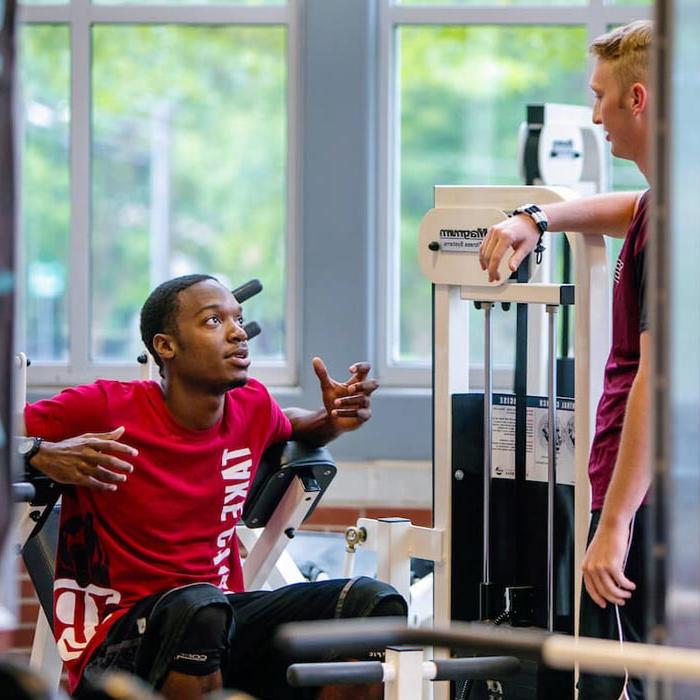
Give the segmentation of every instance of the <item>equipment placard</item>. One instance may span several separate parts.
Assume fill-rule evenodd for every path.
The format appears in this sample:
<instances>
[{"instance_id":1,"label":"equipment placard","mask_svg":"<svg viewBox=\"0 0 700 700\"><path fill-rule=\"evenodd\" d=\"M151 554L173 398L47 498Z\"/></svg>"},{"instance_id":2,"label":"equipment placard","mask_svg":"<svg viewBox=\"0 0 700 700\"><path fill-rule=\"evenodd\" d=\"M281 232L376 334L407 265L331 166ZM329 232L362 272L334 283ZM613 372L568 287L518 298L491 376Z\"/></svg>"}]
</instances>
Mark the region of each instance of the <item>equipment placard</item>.
<instances>
[{"instance_id":1,"label":"equipment placard","mask_svg":"<svg viewBox=\"0 0 700 700\"><path fill-rule=\"evenodd\" d=\"M492 426L492 478L515 479L515 396L506 394L493 394ZM526 412L526 479L532 481L547 482L549 433L548 426L548 398L528 396ZM575 458L574 401L570 399L557 399L556 461L557 483L571 485L575 484Z\"/></svg>"}]
</instances>

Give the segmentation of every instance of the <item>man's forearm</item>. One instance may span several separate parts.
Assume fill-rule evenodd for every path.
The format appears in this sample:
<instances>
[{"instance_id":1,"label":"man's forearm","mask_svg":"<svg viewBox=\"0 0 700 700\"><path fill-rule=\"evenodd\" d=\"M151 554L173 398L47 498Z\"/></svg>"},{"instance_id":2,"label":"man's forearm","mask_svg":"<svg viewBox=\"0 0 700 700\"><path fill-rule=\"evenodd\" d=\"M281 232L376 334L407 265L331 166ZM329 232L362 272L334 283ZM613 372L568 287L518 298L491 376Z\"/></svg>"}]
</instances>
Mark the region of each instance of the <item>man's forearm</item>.
<instances>
[{"instance_id":1,"label":"man's forearm","mask_svg":"<svg viewBox=\"0 0 700 700\"><path fill-rule=\"evenodd\" d=\"M649 377L647 368L640 367L630 391L623 426L620 446L611 482L607 492L600 520L600 527L627 525L643 501L651 482L651 454L648 416L650 408Z\"/></svg>"},{"instance_id":2,"label":"man's forearm","mask_svg":"<svg viewBox=\"0 0 700 700\"><path fill-rule=\"evenodd\" d=\"M283 411L292 424L292 438L314 445L320 446L326 444L337 437L339 432L325 409L314 411L298 408L288 408Z\"/></svg>"},{"instance_id":3,"label":"man's forearm","mask_svg":"<svg viewBox=\"0 0 700 700\"><path fill-rule=\"evenodd\" d=\"M585 234L605 234L615 237L624 237L629 224L633 217L640 194L639 192L617 192L603 194L576 200L545 205L541 206L549 219L549 231L573 231Z\"/></svg>"}]
</instances>

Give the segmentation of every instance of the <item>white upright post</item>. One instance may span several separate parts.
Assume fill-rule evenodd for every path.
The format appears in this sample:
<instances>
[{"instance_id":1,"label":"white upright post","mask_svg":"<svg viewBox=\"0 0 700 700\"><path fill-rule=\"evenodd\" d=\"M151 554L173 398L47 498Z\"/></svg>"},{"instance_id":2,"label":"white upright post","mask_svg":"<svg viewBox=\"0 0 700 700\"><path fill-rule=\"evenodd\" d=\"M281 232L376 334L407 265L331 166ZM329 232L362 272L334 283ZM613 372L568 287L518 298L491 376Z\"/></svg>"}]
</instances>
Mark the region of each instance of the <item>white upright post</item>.
<instances>
[{"instance_id":1,"label":"white upright post","mask_svg":"<svg viewBox=\"0 0 700 700\"><path fill-rule=\"evenodd\" d=\"M393 585L406 601L410 601L410 534L411 524L410 520L402 518L378 518L376 531L378 559L377 570L377 579Z\"/></svg>"},{"instance_id":2,"label":"white upright post","mask_svg":"<svg viewBox=\"0 0 700 700\"><path fill-rule=\"evenodd\" d=\"M423 677L423 649L408 647L387 647L385 665L392 669L391 675L385 677L384 700L420 700Z\"/></svg>"},{"instance_id":3,"label":"white upright post","mask_svg":"<svg viewBox=\"0 0 700 700\"><path fill-rule=\"evenodd\" d=\"M575 426L576 443L575 458L576 479L575 484L575 553L574 560L575 582L575 632L577 636L580 604L582 560L585 554L590 513L590 488L588 476L588 460L595 429L595 417L598 400L602 394L604 369L610 346L610 307L607 256L604 237L567 234L573 255L576 287L575 324L575 393L576 397Z\"/></svg>"}]
</instances>

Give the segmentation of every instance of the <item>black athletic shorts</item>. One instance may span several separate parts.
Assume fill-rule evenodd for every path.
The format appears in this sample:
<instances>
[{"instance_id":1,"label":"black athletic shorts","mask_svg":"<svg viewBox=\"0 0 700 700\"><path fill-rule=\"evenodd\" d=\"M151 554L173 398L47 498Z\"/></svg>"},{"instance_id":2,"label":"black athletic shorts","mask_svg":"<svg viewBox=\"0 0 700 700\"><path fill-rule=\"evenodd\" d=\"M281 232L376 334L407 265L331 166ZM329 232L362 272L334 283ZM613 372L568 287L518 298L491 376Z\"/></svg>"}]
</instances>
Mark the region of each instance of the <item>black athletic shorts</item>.
<instances>
[{"instance_id":1,"label":"black athletic shorts","mask_svg":"<svg viewBox=\"0 0 700 700\"><path fill-rule=\"evenodd\" d=\"M304 700L316 697L316 689L293 689L286 684L286 668L295 660L283 657L274 645L275 631L281 625L288 622L395 615L407 616L407 604L392 586L366 577L289 585L273 591L257 591L226 595L210 584L194 584L149 597L139 602L112 626L104 642L95 652L86 666L77 696L89 689L91 684L107 671L120 670L139 676L158 689L166 676L194 614L204 606L221 606L226 612L228 623L228 648L223 650L222 670L224 686L244 691L261 700ZM319 662L336 658L330 650Z\"/></svg>"},{"instance_id":2,"label":"black athletic shorts","mask_svg":"<svg viewBox=\"0 0 700 700\"><path fill-rule=\"evenodd\" d=\"M623 641L636 642L644 642L646 635L646 619L645 610L647 589L646 584L647 577L644 563L645 533L647 514L647 507L641 507L635 517L631 542L624 574L637 585L635 590L623 607L608 603L605 609L600 608L589 596L584 586L582 587L580 617L580 636L591 637L619 641L621 634ZM626 682L624 676L605 676L586 673L581 673L578 686L579 690L579 700L619 700ZM640 678L630 677L627 682L626 688L628 700L644 700L644 683ZM592 511L588 540L588 544L592 539L600 520L601 510ZM619 610L619 625L617 615Z\"/></svg>"}]
</instances>

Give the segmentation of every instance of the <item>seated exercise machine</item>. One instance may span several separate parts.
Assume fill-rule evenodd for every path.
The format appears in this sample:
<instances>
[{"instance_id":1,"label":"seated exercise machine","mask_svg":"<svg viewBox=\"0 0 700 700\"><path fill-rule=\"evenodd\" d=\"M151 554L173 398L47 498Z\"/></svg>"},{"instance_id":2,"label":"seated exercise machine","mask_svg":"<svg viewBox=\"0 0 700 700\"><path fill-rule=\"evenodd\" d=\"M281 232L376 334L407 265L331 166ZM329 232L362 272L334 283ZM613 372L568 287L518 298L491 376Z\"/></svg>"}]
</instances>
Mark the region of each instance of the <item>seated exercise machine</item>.
<instances>
[{"instance_id":1,"label":"seated exercise machine","mask_svg":"<svg viewBox=\"0 0 700 700\"><path fill-rule=\"evenodd\" d=\"M576 285L532 282L536 269L526 262L512 279L505 258L500 267L501 282L491 284L479 266L478 250L487 230L524 202L544 204L577 196L559 187L435 187L435 206L421 222L418 253L421 269L432 283L434 348L433 443L434 530L439 533L441 558L436 557L433 580L433 625L443 627L453 620L482 621L573 633L575 616L574 571L579 569L585 546L589 505L587 458L593 432L596 400L602 388L603 369L608 347L608 281L605 243L602 237L567 234L573 253ZM547 397L527 394L527 340L518 349L513 394L493 394L491 314L496 304L515 307L518 339L526 335L528 306L541 304L547 315ZM436 649L436 665L455 660L480 664L471 679L490 678L498 681L493 697L549 700L573 695L573 675L553 674L531 660L449 659L444 649ZM561 306L575 304L575 382L576 412L572 416L573 398L556 395L556 318ZM484 392L473 393L469 386L469 309L474 303L484 316ZM421 674L438 681L467 677L467 664L457 673L446 675L413 664L411 690L397 690L396 670L404 662L387 660L391 666L385 698L421 699ZM313 671L315 684L326 684L342 666L321 668L312 666L290 668L290 680L305 684ZM435 698L465 696L465 688L438 682L432 690ZM574 569L574 535L577 564Z\"/></svg>"},{"instance_id":2,"label":"seated exercise machine","mask_svg":"<svg viewBox=\"0 0 700 700\"><path fill-rule=\"evenodd\" d=\"M237 533L247 553L242 568L247 589L273 588L305 580L285 549L298 528L312 513L338 470L328 449L290 442L274 445L265 453L257 471L247 499ZM22 557L39 599L40 609L29 666L38 672L54 687L58 685L62 667L52 632L54 567L60 516L60 494L63 487L43 475L33 475L26 481L13 484L15 499L20 503L23 511L14 534L14 543ZM17 357L18 375L16 396L18 411L23 410L26 400L27 357L21 354ZM263 288L258 280L253 280L233 291L241 304ZM139 361L146 370L146 376L155 374L155 364L140 356ZM261 330L256 322L246 324L248 338L255 337Z\"/></svg>"}]
</instances>

